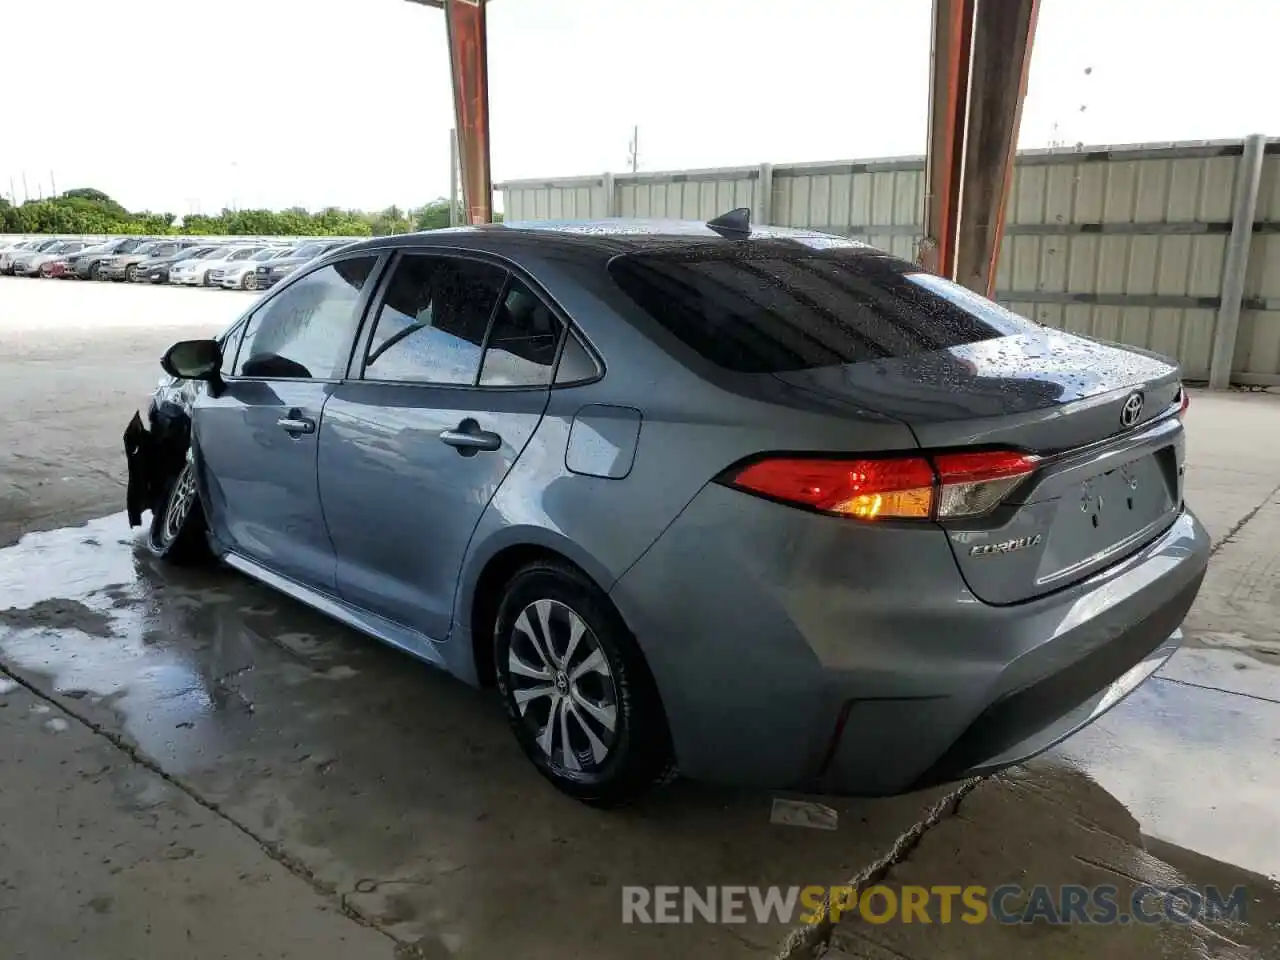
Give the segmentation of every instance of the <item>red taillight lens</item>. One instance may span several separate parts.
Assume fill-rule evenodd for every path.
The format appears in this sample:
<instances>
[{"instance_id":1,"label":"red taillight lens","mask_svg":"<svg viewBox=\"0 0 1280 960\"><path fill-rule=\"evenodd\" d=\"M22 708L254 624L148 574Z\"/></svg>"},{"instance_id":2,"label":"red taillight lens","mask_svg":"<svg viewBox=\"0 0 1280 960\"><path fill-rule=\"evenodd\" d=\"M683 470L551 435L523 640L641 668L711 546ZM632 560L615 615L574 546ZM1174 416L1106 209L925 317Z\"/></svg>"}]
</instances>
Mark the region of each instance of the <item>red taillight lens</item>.
<instances>
[{"instance_id":1,"label":"red taillight lens","mask_svg":"<svg viewBox=\"0 0 1280 960\"><path fill-rule=\"evenodd\" d=\"M1180 387L1180 404L1178 413L1178 417L1183 417L1189 408L1190 396L1185 386Z\"/></svg>"},{"instance_id":2,"label":"red taillight lens","mask_svg":"<svg viewBox=\"0 0 1280 960\"><path fill-rule=\"evenodd\" d=\"M823 511L867 519L886 517L925 519L931 515L934 481L933 469L923 457L896 458L843 460L777 458L760 461L744 468L732 478L732 484L747 491Z\"/></svg>"},{"instance_id":3,"label":"red taillight lens","mask_svg":"<svg viewBox=\"0 0 1280 960\"><path fill-rule=\"evenodd\" d=\"M737 488L791 504L862 519L951 519L976 516L989 512L1037 467L1040 458L1008 450L971 453L937 454L930 459L923 456L847 460L795 458L771 458L753 463L733 475L728 481Z\"/></svg>"}]
</instances>

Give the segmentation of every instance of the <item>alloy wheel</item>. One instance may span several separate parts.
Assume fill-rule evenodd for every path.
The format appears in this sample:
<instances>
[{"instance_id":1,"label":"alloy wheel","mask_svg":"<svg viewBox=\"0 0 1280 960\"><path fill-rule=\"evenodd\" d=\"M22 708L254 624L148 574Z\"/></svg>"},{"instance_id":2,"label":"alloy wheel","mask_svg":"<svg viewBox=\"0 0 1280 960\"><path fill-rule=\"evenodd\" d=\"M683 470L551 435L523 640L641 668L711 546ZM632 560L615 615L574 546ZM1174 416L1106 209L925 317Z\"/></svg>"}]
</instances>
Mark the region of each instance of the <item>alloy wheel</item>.
<instances>
[{"instance_id":1,"label":"alloy wheel","mask_svg":"<svg viewBox=\"0 0 1280 960\"><path fill-rule=\"evenodd\" d=\"M256 290L258 285L255 273L251 271L246 273L243 278L242 283L243 289L250 291Z\"/></svg>"},{"instance_id":2,"label":"alloy wheel","mask_svg":"<svg viewBox=\"0 0 1280 960\"><path fill-rule=\"evenodd\" d=\"M177 477L167 505L161 534L166 544L177 538L195 503L197 497L192 466L188 461Z\"/></svg>"},{"instance_id":3,"label":"alloy wheel","mask_svg":"<svg viewBox=\"0 0 1280 960\"><path fill-rule=\"evenodd\" d=\"M513 622L508 661L512 701L542 754L570 773L599 771L609 757L617 734L619 697L609 660L592 630L574 610L559 601L541 599L527 605Z\"/></svg>"}]
</instances>

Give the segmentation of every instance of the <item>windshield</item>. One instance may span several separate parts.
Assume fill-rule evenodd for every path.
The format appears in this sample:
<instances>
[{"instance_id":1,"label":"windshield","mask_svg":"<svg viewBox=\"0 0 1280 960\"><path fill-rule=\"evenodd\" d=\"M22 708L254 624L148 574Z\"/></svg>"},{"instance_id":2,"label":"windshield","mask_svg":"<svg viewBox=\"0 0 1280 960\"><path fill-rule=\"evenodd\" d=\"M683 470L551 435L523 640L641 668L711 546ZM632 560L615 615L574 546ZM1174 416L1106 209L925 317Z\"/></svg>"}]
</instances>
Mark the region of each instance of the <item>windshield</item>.
<instances>
[{"instance_id":1,"label":"windshield","mask_svg":"<svg viewBox=\"0 0 1280 960\"><path fill-rule=\"evenodd\" d=\"M325 248L321 244L315 243L311 243L298 248L294 256L301 258L312 258L318 256L323 253Z\"/></svg>"},{"instance_id":2,"label":"windshield","mask_svg":"<svg viewBox=\"0 0 1280 960\"><path fill-rule=\"evenodd\" d=\"M153 242L146 242L148 243L143 243L136 247L132 252L136 254L143 255L151 254L159 248L160 244Z\"/></svg>"},{"instance_id":3,"label":"windshield","mask_svg":"<svg viewBox=\"0 0 1280 960\"><path fill-rule=\"evenodd\" d=\"M902 261L870 252L843 250L799 250L793 241L683 246L668 251L619 255L607 267L618 285L659 324L708 361L741 373L772 373L848 364L938 350L1026 331L1034 324L948 281L918 272Z\"/></svg>"},{"instance_id":4,"label":"windshield","mask_svg":"<svg viewBox=\"0 0 1280 960\"><path fill-rule=\"evenodd\" d=\"M247 259L260 248L253 247L238 249L225 258L229 261L238 261Z\"/></svg>"},{"instance_id":5,"label":"windshield","mask_svg":"<svg viewBox=\"0 0 1280 960\"><path fill-rule=\"evenodd\" d=\"M252 255L251 259L255 261L264 261L269 260L279 255L279 250L275 248L268 248L260 251Z\"/></svg>"},{"instance_id":6,"label":"windshield","mask_svg":"<svg viewBox=\"0 0 1280 960\"><path fill-rule=\"evenodd\" d=\"M175 260L200 259L216 248L208 247L192 247L181 251L175 256Z\"/></svg>"}]
</instances>

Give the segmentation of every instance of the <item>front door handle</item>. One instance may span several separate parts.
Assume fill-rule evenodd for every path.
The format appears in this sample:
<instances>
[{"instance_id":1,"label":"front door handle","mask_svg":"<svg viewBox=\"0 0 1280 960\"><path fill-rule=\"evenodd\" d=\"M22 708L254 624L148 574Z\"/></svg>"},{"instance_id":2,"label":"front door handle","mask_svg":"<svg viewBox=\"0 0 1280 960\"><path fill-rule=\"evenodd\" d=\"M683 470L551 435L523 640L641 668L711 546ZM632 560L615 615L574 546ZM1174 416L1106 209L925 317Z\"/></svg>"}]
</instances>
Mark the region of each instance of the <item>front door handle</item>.
<instances>
[{"instance_id":1,"label":"front door handle","mask_svg":"<svg viewBox=\"0 0 1280 960\"><path fill-rule=\"evenodd\" d=\"M315 432L316 426L315 420L302 416L301 411L295 409L289 411L288 415L277 420L277 425L292 435L311 434Z\"/></svg>"},{"instance_id":2,"label":"front door handle","mask_svg":"<svg viewBox=\"0 0 1280 960\"><path fill-rule=\"evenodd\" d=\"M458 449L461 455L473 455L480 451L494 452L502 447L502 439L497 433L481 430L475 419L467 418L460 423L457 428L441 431L438 437L441 441Z\"/></svg>"}]
</instances>

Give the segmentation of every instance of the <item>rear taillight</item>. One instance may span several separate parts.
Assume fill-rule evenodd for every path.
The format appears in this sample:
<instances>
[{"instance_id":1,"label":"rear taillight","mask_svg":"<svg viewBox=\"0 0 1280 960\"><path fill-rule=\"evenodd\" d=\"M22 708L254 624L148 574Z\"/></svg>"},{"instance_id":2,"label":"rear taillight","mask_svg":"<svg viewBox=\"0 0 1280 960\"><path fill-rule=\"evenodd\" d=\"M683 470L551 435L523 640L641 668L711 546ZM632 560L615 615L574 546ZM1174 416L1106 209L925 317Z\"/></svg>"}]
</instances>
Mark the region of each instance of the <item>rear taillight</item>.
<instances>
[{"instance_id":1,"label":"rear taillight","mask_svg":"<svg viewBox=\"0 0 1280 960\"><path fill-rule=\"evenodd\" d=\"M1018 484L1036 469L1039 460L1037 456L1011 451L991 451L987 452L937 454L932 458L939 477L939 495L937 513L939 519L977 516L988 512L1001 502Z\"/></svg>"},{"instance_id":2,"label":"rear taillight","mask_svg":"<svg viewBox=\"0 0 1280 960\"><path fill-rule=\"evenodd\" d=\"M865 459L826 459L777 457L756 461L725 478L732 487L779 501L827 513L863 519L952 519L984 515L1000 503L1017 485L1037 468L1039 457L1007 450Z\"/></svg>"},{"instance_id":3,"label":"rear taillight","mask_svg":"<svg viewBox=\"0 0 1280 960\"><path fill-rule=\"evenodd\" d=\"M1178 417L1183 417L1189 408L1190 396L1185 386L1180 387L1180 400L1178 413Z\"/></svg>"},{"instance_id":4,"label":"rear taillight","mask_svg":"<svg viewBox=\"0 0 1280 960\"><path fill-rule=\"evenodd\" d=\"M730 482L738 488L785 502L826 512L863 518L890 517L926 519L931 515L935 474L928 461L920 457L901 458L844 460L773 458L756 462L739 471Z\"/></svg>"}]
</instances>

